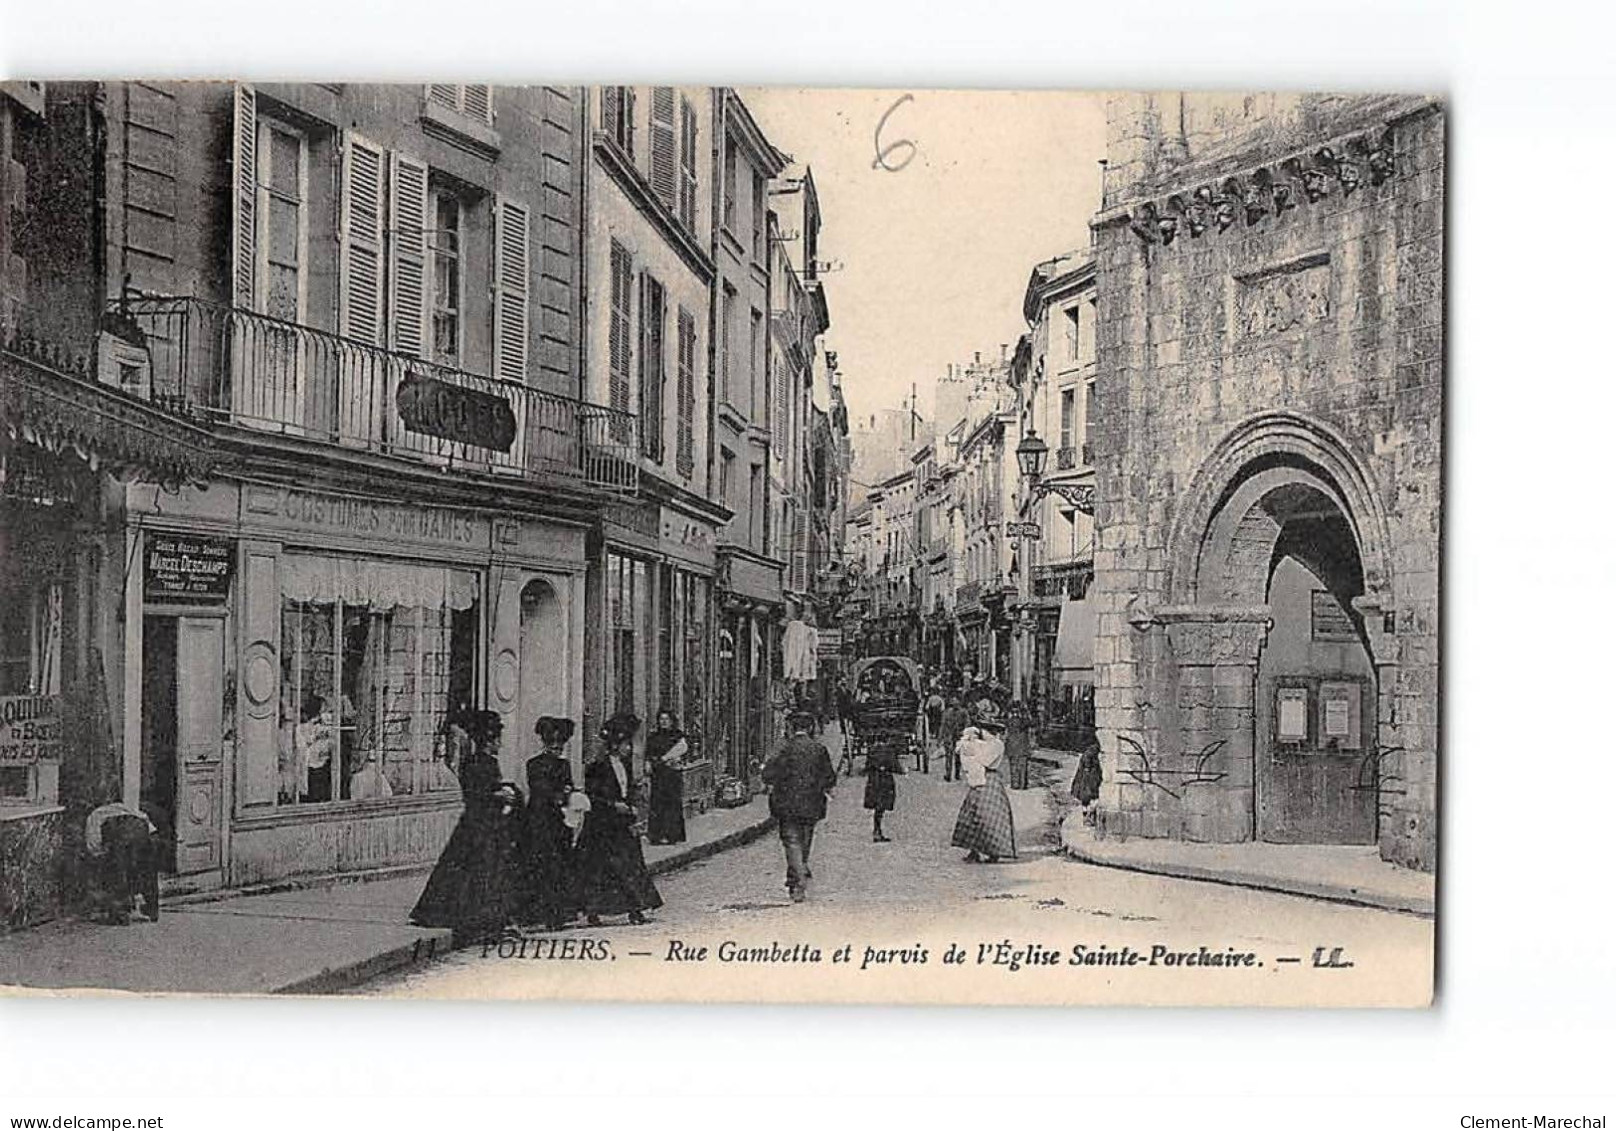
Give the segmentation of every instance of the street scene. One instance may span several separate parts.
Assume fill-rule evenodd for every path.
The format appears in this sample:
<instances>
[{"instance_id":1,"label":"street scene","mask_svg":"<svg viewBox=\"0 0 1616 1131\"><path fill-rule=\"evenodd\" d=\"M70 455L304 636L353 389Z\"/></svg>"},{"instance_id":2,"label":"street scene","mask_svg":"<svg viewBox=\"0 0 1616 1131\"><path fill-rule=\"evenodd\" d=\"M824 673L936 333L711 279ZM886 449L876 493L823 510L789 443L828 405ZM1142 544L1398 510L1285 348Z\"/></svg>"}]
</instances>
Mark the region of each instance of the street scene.
<instances>
[{"instance_id":1,"label":"street scene","mask_svg":"<svg viewBox=\"0 0 1616 1131\"><path fill-rule=\"evenodd\" d=\"M1445 115L1440 99L1415 94L1113 93L107 81L0 85L0 713L0 984L31 990L644 1000L1426 1006L1434 981L1444 346Z\"/></svg>"}]
</instances>

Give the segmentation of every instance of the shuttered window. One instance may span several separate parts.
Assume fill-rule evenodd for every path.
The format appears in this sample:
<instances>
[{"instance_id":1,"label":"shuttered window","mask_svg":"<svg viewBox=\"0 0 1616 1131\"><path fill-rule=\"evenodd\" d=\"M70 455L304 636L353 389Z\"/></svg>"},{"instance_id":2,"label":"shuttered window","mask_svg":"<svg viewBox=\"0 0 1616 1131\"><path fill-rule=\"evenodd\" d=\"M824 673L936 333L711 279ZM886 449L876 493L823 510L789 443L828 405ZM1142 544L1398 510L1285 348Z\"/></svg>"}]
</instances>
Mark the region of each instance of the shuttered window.
<instances>
[{"instance_id":1,"label":"shuttered window","mask_svg":"<svg viewBox=\"0 0 1616 1131\"><path fill-rule=\"evenodd\" d=\"M526 384L528 375L531 214L527 206L503 196L496 201L494 232L494 367L496 377Z\"/></svg>"},{"instance_id":2,"label":"shuttered window","mask_svg":"<svg viewBox=\"0 0 1616 1131\"><path fill-rule=\"evenodd\" d=\"M426 97L429 102L466 115L486 124L491 124L493 120L491 86L484 84L427 84Z\"/></svg>"},{"instance_id":3,"label":"shuttered window","mask_svg":"<svg viewBox=\"0 0 1616 1131\"><path fill-rule=\"evenodd\" d=\"M233 151L232 266L233 306L244 309L255 309L257 261L256 246L257 183L256 178L257 113L254 88L239 84L235 89L235 105Z\"/></svg>"},{"instance_id":4,"label":"shuttered window","mask_svg":"<svg viewBox=\"0 0 1616 1131\"><path fill-rule=\"evenodd\" d=\"M615 86L602 88L602 128L608 138L632 159L634 150L633 126L634 92L632 87Z\"/></svg>"},{"instance_id":5,"label":"shuttered window","mask_svg":"<svg viewBox=\"0 0 1616 1131\"><path fill-rule=\"evenodd\" d=\"M384 345L382 278L383 209L382 204L384 156L381 148L352 132L346 137L340 218L339 318L340 334L368 345Z\"/></svg>"},{"instance_id":6,"label":"shuttered window","mask_svg":"<svg viewBox=\"0 0 1616 1131\"><path fill-rule=\"evenodd\" d=\"M677 436L676 462L678 473L687 478L693 474L695 466L695 433L696 381L695 365L696 345L696 327L694 315L682 307L678 311Z\"/></svg>"},{"instance_id":7,"label":"shuttered window","mask_svg":"<svg viewBox=\"0 0 1616 1131\"><path fill-rule=\"evenodd\" d=\"M428 193L428 170L425 164L396 152L391 156L391 195L389 261L390 307L390 348L415 357L425 356L428 339L427 243L429 198Z\"/></svg>"},{"instance_id":8,"label":"shuttered window","mask_svg":"<svg viewBox=\"0 0 1616 1131\"><path fill-rule=\"evenodd\" d=\"M694 234L696 230L698 167L698 122L695 108L688 98L681 97L679 200L678 214L682 223Z\"/></svg>"},{"instance_id":9,"label":"shuttered window","mask_svg":"<svg viewBox=\"0 0 1616 1131\"><path fill-rule=\"evenodd\" d=\"M674 89L667 87L654 87L652 91L650 125L650 178L653 191L670 211L677 211L679 164L675 117L676 101Z\"/></svg>"},{"instance_id":10,"label":"shuttered window","mask_svg":"<svg viewBox=\"0 0 1616 1131\"><path fill-rule=\"evenodd\" d=\"M609 406L619 412L630 412L630 401L632 354L632 312L633 260L627 249L613 240L610 253L611 277L609 344Z\"/></svg>"},{"instance_id":11,"label":"shuttered window","mask_svg":"<svg viewBox=\"0 0 1616 1131\"><path fill-rule=\"evenodd\" d=\"M665 381L665 288L647 272L641 278L640 329L640 451L648 458L660 462L663 456L663 393Z\"/></svg>"}]
</instances>

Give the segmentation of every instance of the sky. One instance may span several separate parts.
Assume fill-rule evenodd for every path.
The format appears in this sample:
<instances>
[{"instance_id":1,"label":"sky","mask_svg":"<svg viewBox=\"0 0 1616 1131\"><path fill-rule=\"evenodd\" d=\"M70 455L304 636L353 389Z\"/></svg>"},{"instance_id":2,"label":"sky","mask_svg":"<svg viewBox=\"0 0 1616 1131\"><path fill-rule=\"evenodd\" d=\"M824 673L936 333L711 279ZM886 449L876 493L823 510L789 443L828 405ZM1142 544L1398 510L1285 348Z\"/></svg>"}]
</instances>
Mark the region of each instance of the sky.
<instances>
[{"instance_id":1,"label":"sky","mask_svg":"<svg viewBox=\"0 0 1616 1131\"><path fill-rule=\"evenodd\" d=\"M921 413L930 416L932 385L949 364L996 352L1028 329L1020 311L1026 283L1035 263L1089 244L1088 221L1097 208L1105 132L1103 96L1090 93L750 88L740 94L774 145L811 166L823 213L820 258L839 265L823 277L831 319L825 347L838 352L845 398L853 415L901 405L915 383ZM878 137L885 167L877 166Z\"/></svg>"}]
</instances>

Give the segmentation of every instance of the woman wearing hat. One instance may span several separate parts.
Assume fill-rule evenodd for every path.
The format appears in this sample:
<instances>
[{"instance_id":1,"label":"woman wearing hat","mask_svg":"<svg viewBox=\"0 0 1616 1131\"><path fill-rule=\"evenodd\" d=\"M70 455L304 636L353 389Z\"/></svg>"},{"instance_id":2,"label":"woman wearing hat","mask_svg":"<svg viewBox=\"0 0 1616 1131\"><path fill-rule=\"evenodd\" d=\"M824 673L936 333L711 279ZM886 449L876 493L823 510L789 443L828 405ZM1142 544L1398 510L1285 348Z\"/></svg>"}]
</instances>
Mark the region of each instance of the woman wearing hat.
<instances>
[{"instance_id":1,"label":"woman wearing hat","mask_svg":"<svg viewBox=\"0 0 1616 1131\"><path fill-rule=\"evenodd\" d=\"M657 726L646 742L645 753L650 779L650 809L648 821L648 838L653 845L684 843L686 835L682 802L682 777L677 766L689 753L688 743L672 711L664 709L657 713Z\"/></svg>"},{"instance_id":2,"label":"woman wearing hat","mask_svg":"<svg viewBox=\"0 0 1616 1131\"><path fill-rule=\"evenodd\" d=\"M522 921L541 923L551 931L561 928L579 912L573 848L573 831L567 821L574 788L565 748L575 729L570 719L545 715L536 722L535 730L541 741L541 751L526 762L528 794L524 841L525 861L525 892Z\"/></svg>"},{"instance_id":3,"label":"woman wearing hat","mask_svg":"<svg viewBox=\"0 0 1616 1131\"><path fill-rule=\"evenodd\" d=\"M967 862L996 862L1000 857L1016 857L1014 821L1009 799L1000 773L1005 760L1004 719L998 708L988 699L977 702L971 726L965 729L958 743L959 760L969 789L959 812L952 838L952 846L967 849Z\"/></svg>"},{"instance_id":4,"label":"woman wearing hat","mask_svg":"<svg viewBox=\"0 0 1616 1131\"><path fill-rule=\"evenodd\" d=\"M601 734L605 749L585 769L585 788L591 804L577 842L577 861L584 908L591 926L597 926L601 915L627 913L630 923L645 923L643 911L660 907L663 903L646 866L635 823L632 763L633 740L641 721L631 714L621 713L608 720Z\"/></svg>"},{"instance_id":5,"label":"woman wearing hat","mask_svg":"<svg viewBox=\"0 0 1616 1131\"><path fill-rule=\"evenodd\" d=\"M473 710L450 722L466 733L472 748L463 760L459 774L465 807L410 917L416 925L453 928L456 946L499 934L509 924L517 853L511 813L521 801L515 786L502 782L498 757L502 728L501 716L490 710Z\"/></svg>"}]
</instances>

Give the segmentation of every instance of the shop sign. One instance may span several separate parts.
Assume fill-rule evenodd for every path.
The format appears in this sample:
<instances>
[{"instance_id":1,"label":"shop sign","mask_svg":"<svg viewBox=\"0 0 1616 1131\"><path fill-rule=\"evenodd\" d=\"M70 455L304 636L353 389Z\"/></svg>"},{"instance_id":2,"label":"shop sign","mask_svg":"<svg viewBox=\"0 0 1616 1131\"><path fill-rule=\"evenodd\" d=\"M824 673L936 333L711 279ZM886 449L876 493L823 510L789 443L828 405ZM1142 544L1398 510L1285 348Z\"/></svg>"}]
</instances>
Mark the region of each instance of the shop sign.
<instances>
[{"instance_id":1,"label":"shop sign","mask_svg":"<svg viewBox=\"0 0 1616 1131\"><path fill-rule=\"evenodd\" d=\"M1006 522L1006 535L1011 538L1034 540L1042 539L1042 526L1035 522Z\"/></svg>"},{"instance_id":2,"label":"shop sign","mask_svg":"<svg viewBox=\"0 0 1616 1131\"><path fill-rule=\"evenodd\" d=\"M391 541L402 541L482 548L489 546L491 523L484 517L455 508L429 504L391 504L358 497L329 495L295 489L247 488L246 509L250 515L262 515L304 530L313 529L351 536L364 536Z\"/></svg>"},{"instance_id":3,"label":"shop sign","mask_svg":"<svg viewBox=\"0 0 1616 1131\"><path fill-rule=\"evenodd\" d=\"M663 554L691 563L711 567L716 565L716 542L712 526L686 517L664 507L662 513L660 549Z\"/></svg>"},{"instance_id":4,"label":"shop sign","mask_svg":"<svg viewBox=\"0 0 1616 1131\"><path fill-rule=\"evenodd\" d=\"M396 396L397 407L406 430L450 441L507 453L516 436L516 420L509 402L502 396L453 384L411 371L401 383Z\"/></svg>"},{"instance_id":5,"label":"shop sign","mask_svg":"<svg viewBox=\"0 0 1616 1131\"><path fill-rule=\"evenodd\" d=\"M0 765L24 765L60 761L61 717L61 697L53 695L16 695L0 697Z\"/></svg>"},{"instance_id":6,"label":"shop sign","mask_svg":"<svg viewBox=\"0 0 1616 1131\"><path fill-rule=\"evenodd\" d=\"M236 561L236 547L232 540L199 536L148 533L146 538L144 595L147 603L218 604L227 599Z\"/></svg>"},{"instance_id":7,"label":"shop sign","mask_svg":"<svg viewBox=\"0 0 1616 1131\"><path fill-rule=\"evenodd\" d=\"M841 629L820 628L818 632L818 653L819 657L833 658L841 655L843 647L843 635Z\"/></svg>"}]
</instances>

